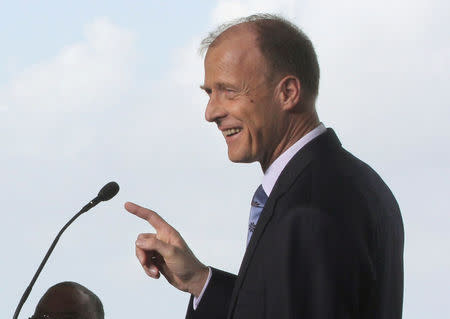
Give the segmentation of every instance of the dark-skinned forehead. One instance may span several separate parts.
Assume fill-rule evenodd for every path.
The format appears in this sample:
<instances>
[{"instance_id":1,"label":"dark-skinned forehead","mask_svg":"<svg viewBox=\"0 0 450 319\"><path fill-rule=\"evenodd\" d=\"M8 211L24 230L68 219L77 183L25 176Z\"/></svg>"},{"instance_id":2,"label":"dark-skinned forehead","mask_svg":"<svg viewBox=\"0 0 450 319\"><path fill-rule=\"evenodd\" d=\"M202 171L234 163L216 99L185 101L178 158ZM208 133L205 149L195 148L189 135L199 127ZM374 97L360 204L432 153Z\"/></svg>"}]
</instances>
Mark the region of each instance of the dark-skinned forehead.
<instances>
[{"instance_id":1,"label":"dark-skinned forehead","mask_svg":"<svg viewBox=\"0 0 450 319\"><path fill-rule=\"evenodd\" d=\"M81 290L76 287L66 286L57 286L49 289L44 295L39 302L36 308L36 312L63 313L82 313L87 309L91 307L91 300L90 296Z\"/></svg>"}]
</instances>

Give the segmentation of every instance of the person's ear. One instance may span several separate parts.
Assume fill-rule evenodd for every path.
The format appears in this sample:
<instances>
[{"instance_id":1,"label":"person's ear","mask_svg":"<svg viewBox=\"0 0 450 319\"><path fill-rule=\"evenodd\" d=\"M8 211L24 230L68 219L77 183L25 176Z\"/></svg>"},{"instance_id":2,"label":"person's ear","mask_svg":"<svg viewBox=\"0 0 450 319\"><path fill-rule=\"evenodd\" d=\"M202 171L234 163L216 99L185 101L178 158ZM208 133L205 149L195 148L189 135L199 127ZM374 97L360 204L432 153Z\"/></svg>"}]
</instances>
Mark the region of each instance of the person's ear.
<instances>
[{"instance_id":1,"label":"person's ear","mask_svg":"<svg viewBox=\"0 0 450 319\"><path fill-rule=\"evenodd\" d=\"M292 111L299 104L301 97L302 93L300 80L296 76L288 75L279 81L276 92L277 98L282 110L288 111Z\"/></svg>"}]
</instances>

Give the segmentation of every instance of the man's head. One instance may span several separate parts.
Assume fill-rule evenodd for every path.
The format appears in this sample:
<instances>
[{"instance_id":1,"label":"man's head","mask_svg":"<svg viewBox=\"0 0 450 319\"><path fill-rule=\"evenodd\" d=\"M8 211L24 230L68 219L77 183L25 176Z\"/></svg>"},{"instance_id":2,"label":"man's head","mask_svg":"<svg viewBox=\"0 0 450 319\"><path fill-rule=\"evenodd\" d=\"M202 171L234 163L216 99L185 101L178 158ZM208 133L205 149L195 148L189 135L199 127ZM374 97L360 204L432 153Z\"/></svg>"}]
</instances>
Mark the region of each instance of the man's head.
<instances>
[{"instance_id":1,"label":"man's head","mask_svg":"<svg viewBox=\"0 0 450 319\"><path fill-rule=\"evenodd\" d=\"M41 319L47 318L52 319L104 319L104 312L102 304L99 298L91 291L85 287L75 282L61 282L49 288L39 302L32 318Z\"/></svg>"},{"instance_id":2,"label":"man's head","mask_svg":"<svg viewBox=\"0 0 450 319\"><path fill-rule=\"evenodd\" d=\"M202 87L208 94L210 98L205 115L207 121L216 122L227 142L229 159L235 162L248 162L259 161L264 170L285 150L315 125L318 121L314 105L318 93L319 69L315 52L309 39L296 27L282 18L270 15L258 15L241 19L234 23L219 27L218 31L211 33L202 43L203 48L207 50L205 61L205 81Z\"/></svg>"}]
</instances>

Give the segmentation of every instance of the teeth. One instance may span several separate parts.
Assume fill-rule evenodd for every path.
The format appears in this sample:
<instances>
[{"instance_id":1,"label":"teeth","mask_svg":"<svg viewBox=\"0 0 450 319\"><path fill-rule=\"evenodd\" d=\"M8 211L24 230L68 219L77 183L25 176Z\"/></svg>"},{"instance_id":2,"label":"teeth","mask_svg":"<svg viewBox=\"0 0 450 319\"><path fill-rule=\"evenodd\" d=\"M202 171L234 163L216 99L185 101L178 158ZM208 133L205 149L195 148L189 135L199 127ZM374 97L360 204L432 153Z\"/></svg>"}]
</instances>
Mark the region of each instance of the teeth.
<instances>
[{"instance_id":1,"label":"teeth","mask_svg":"<svg viewBox=\"0 0 450 319\"><path fill-rule=\"evenodd\" d=\"M241 131L243 130L238 128L233 128L231 129L230 129L223 131L223 133L225 136L229 136L240 132Z\"/></svg>"}]
</instances>

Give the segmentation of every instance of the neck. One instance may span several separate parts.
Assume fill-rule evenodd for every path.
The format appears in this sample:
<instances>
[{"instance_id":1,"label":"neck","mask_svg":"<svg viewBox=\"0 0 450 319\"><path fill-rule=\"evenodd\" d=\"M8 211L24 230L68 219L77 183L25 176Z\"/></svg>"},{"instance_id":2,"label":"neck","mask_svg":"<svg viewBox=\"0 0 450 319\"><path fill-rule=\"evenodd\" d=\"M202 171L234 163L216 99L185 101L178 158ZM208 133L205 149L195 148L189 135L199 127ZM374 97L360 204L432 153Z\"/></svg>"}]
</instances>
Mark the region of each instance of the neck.
<instances>
[{"instance_id":1,"label":"neck","mask_svg":"<svg viewBox=\"0 0 450 319\"><path fill-rule=\"evenodd\" d=\"M290 116L283 126L281 134L281 139L279 140L277 145L275 145L274 150L267 158L269 160L261 160L260 164L264 174L266 171L275 160L289 148L304 136L318 126L320 122L317 113L314 109L307 113L299 114Z\"/></svg>"}]
</instances>

